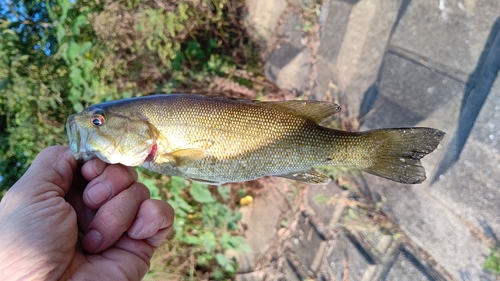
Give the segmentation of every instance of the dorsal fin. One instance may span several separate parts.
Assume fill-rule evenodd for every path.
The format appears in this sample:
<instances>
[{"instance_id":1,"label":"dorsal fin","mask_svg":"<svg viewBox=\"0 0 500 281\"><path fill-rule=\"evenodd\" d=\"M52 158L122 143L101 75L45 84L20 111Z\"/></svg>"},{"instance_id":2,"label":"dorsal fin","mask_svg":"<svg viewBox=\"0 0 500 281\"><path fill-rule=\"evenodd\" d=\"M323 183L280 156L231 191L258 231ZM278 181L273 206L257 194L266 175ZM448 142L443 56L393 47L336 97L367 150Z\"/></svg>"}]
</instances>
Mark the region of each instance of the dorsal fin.
<instances>
[{"instance_id":1,"label":"dorsal fin","mask_svg":"<svg viewBox=\"0 0 500 281\"><path fill-rule=\"evenodd\" d=\"M334 103L317 101L309 100L294 100L290 101L279 101L265 102L255 103L265 107L269 107L277 109L286 111L294 115L297 115L310 120L318 124L335 114L340 112L340 106Z\"/></svg>"},{"instance_id":2,"label":"dorsal fin","mask_svg":"<svg viewBox=\"0 0 500 281\"><path fill-rule=\"evenodd\" d=\"M217 99L225 101L230 100L240 103L244 103L263 107L267 108L271 108L284 111L291 114L310 120L317 124L318 124L342 110L340 106L332 102L328 102L309 100L274 101L247 100L238 98L231 98L216 96L202 96L205 98Z\"/></svg>"}]
</instances>

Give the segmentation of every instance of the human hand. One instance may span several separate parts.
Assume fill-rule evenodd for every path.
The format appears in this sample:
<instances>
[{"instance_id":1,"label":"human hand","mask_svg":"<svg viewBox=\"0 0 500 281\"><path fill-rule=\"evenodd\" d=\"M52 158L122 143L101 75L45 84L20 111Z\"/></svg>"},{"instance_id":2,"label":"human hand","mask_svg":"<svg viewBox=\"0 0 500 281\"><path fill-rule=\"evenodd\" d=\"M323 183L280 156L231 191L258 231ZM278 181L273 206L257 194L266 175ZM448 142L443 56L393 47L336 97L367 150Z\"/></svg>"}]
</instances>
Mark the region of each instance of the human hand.
<instances>
[{"instance_id":1,"label":"human hand","mask_svg":"<svg viewBox=\"0 0 500 281\"><path fill-rule=\"evenodd\" d=\"M148 189L142 184L137 182L137 175L134 169L120 165L109 165L95 158L84 165L79 173L75 159L66 147L49 147L40 153L26 173L5 195L0 204L0 280L129 280L139 280L148 272L150 260L157 247L164 241L173 224L174 212L171 206L166 202L150 199Z\"/></svg>"}]
</instances>

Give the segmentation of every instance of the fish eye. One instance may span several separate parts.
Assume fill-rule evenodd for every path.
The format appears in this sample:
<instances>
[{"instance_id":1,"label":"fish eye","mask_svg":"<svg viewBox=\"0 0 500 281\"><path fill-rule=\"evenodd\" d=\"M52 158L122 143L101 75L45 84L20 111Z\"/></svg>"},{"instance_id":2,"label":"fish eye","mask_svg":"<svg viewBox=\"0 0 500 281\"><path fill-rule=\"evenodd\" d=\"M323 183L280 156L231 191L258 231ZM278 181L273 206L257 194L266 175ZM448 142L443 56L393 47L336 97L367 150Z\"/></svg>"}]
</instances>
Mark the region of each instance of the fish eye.
<instances>
[{"instance_id":1,"label":"fish eye","mask_svg":"<svg viewBox=\"0 0 500 281\"><path fill-rule=\"evenodd\" d=\"M103 125L105 121L105 118L101 115L95 115L91 117L90 120L93 125L97 127Z\"/></svg>"}]
</instances>

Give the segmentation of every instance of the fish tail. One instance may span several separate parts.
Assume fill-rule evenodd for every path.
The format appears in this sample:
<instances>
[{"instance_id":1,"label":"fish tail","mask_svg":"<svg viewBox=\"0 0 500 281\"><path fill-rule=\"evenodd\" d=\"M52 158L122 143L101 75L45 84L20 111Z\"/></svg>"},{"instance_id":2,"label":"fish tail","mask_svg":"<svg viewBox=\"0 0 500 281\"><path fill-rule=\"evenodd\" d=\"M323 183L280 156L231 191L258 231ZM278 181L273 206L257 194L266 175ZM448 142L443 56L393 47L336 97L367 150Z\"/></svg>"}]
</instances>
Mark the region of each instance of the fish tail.
<instances>
[{"instance_id":1,"label":"fish tail","mask_svg":"<svg viewBox=\"0 0 500 281\"><path fill-rule=\"evenodd\" d=\"M418 128L405 128L383 129L369 131L362 133L363 138L367 138L368 142L372 144L369 152L370 156L370 160L362 169L369 173L401 183L412 184L422 183L426 178L425 170L421 163L420 159L431 152L435 150L445 133L439 130L431 128L420 127Z\"/></svg>"}]
</instances>

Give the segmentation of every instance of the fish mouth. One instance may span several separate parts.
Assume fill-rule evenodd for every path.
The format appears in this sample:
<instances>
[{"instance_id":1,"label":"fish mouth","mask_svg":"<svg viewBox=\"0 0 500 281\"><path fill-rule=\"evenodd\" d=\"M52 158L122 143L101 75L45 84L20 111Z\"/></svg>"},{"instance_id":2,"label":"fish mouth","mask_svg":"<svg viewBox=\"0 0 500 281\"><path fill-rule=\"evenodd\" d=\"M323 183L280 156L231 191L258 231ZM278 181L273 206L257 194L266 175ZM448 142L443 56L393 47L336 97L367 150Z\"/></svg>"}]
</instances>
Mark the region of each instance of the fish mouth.
<instances>
[{"instance_id":1,"label":"fish mouth","mask_svg":"<svg viewBox=\"0 0 500 281\"><path fill-rule=\"evenodd\" d=\"M66 132L68 137L70 150L74 156L77 160L81 159L80 148L81 148L80 141L81 143L80 131L76 122L75 121L75 115L73 114L68 117L66 123Z\"/></svg>"},{"instance_id":2,"label":"fish mouth","mask_svg":"<svg viewBox=\"0 0 500 281\"><path fill-rule=\"evenodd\" d=\"M68 117L66 124L66 132L68 137L69 143L69 147L71 152L75 158L79 163L84 163L91 159L96 157L91 155L87 151L86 152L84 138L85 140L87 135L84 130L82 131L77 123L75 119L76 115L77 114L73 114ZM82 137L82 133L84 134Z\"/></svg>"}]
</instances>

